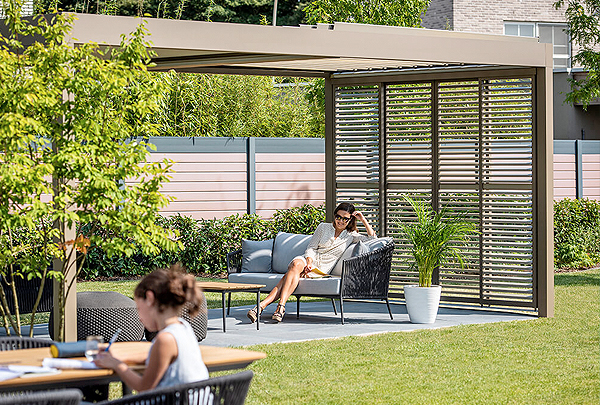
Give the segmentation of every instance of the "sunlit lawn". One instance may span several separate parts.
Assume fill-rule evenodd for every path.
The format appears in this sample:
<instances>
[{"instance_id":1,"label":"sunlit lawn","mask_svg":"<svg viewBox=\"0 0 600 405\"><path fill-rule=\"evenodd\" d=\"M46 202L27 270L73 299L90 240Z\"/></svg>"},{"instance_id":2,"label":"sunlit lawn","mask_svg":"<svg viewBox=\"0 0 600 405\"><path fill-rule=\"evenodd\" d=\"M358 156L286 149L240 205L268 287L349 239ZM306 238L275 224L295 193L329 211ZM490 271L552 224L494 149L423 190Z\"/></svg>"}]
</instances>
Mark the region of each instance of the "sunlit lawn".
<instances>
[{"instance_id":1,"label":"sunlit lawn","mask_svg":"<svg viewBox=\"0 0 600 405\"><path fill-rule=\"evenodd\" d=\"M556 290L555 317L480 325L466 325L437 330L427 330L296 343L257 345L250 349L266 352L268 356L250 367L255 373L247 404L558 404L598 404L600 397L599 361L600 357L600 270L593 270L576 273L557 274L555 278ZM117 291L130 297L137 281L87 282L78 284L78 291L90 290ZM233 294L233 305L251 305L255 299L254 294ZM218 308L221 304L220 294L206 293L209 308Z\"/></svg>"}]
</instances>

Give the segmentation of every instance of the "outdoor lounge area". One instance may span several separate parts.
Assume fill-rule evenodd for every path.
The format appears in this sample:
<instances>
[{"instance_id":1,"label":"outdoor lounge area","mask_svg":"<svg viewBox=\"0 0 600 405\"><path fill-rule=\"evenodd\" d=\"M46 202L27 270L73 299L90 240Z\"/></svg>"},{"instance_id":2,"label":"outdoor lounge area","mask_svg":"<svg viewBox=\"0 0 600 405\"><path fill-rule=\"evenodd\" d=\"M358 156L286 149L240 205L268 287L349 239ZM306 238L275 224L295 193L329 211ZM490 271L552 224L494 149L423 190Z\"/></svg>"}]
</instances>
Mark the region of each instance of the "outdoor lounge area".
<instances>
[{"instance_id":1,"label":"outdoor lounge area","mask_svg":"<svg viewBox=\"0 0 600 405\"><path fill-rule=\"evenodd\" d=\"M348 24L307 27L260 27L150 19L147 28L152 35L155 69L192 72L320 77L325 78L326 132L326 206L328 222L338 201L353 201L373 225L378 235L394 241L386 246L393 250L384 302L363 302L355 297L345 301L342 325L329 300L304 300L298 319L292 299L283 323L272 322L267 315L255 326L245 315L256 302L258 292L242 293L226 316L224 295L207 295L208 316L201 346L204 360L213 355L210 381L220 388L232 371L248 367L253 371L242 374L244 396L249 404L344 403L590 403L598 374L598 298L598 270L562 275L554 275L552 236L552 48L534 40ZM443 286L442 303L435 324L411 324L406 311L404 287L419 280L417 272L408 264L409 242L401 237L399 223L413 219L403 196L407 195L440 209L448 205L474 213L479 232L467 241L467 267L442 267L434 274L434 283ZM119 35L134 30L137 19L97 15L79 15L70 40L74 46L91 40L109 47L119 44ZM115 383L120 378L109 370L94 370L94 375L59 382L60 386ZM76 340L77 295L73 293L66 305L66 340ZM149 342L117 342L114 349L148 351ZM45 338L50 335L45 323L34 326L34 337ZM5 391L30 388L34 384L19 378L19 387L5 384ZM204 392L204 386L182 388L196 399ZM254 357L228 362L232 353ZM52 384L69 374L49 377ZM215 397L229 389L213 388ZM18 354L4 356L15 362ZM264 314L272 315L273 305Z\"/></svg>"}]
</instances>

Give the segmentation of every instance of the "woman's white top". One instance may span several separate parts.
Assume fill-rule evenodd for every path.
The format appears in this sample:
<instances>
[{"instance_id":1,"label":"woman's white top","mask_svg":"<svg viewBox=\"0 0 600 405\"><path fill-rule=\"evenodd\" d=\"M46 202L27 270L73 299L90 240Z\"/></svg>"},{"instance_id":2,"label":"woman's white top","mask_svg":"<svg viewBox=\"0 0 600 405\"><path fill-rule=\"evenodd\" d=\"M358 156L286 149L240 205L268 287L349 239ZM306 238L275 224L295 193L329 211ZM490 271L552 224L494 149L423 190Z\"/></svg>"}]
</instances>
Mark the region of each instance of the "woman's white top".
<instances>
[{"instance_id":1,"label":"woman's white top","mask_svg":"<svg viewBox=\"0 0 600 405\"><path fill-rule=\"evenodd\" d=\"M192 328L184 319L179 318L179 323L174 323L169 325L158 333L169 333L175 338L178 351L178 356L165 372L156 388L199 381L209 378L208 371L203 361L197 340Z\"/></svg>"},{"instance_id":2,"label":"woman's white top","mask_svg":"<svg viewBox=\"0 0 600 405\"><path fill-rule=\"evenodd\" d=\"M364 241L378 238L375 236L367 236L361 235L357 232L349 232L344 229L336 239L335 234L335 228L332 223L321 223L318 226L309 243L304 255L306 258L310 257L313 261L313 266L325 273L330 273L337 261L342 255L348 246L359 241Z\"/></svg>"}]
</instances>

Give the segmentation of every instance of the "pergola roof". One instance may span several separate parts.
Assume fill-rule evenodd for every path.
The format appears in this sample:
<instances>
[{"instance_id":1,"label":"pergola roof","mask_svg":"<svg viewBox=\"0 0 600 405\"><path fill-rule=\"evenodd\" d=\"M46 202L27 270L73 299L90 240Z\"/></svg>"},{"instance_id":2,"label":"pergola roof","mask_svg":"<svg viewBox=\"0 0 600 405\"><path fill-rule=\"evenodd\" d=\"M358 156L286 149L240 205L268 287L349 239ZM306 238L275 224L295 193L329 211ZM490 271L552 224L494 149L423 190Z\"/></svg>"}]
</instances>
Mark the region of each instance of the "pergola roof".
<instances>
[{"instance_id":1,"label":"pergola roof","mask_svg":"<svg viewBox=\"0 0 600 405\"><path fill-rule=\"evenodd\" d=\"M420 67L476 66L505 67L539 67L552 66L552 50L547 45L538 43L537 39L435 30L342 23L294 27L287 27L159 19L147 18L147 26L155 55L156 70L175 69L179 71L217 73L227 73L330 77L338 73L362 71L384 71ZM140 18L82 14L77 14L71 40L73 44L91 41L110 46L120 44L120 35L132 32L140 22Z\"/></svg>"}]
</instances>

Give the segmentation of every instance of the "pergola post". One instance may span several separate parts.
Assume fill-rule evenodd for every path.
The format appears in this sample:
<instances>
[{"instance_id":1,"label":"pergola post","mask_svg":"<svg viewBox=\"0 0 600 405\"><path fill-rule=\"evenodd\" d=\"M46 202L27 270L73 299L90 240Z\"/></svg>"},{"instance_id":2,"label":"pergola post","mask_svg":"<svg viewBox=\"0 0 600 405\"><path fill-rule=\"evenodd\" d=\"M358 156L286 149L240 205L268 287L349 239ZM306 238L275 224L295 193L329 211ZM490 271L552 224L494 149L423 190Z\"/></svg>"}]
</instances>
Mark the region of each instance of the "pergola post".
<instances>
[{"instance_id":1,"label":"pergola post","mask_svg":"<svg viewBox=\"0 0 600 405\"><path fill-rule=\"evenodd\" d=\"M537 253L537 291L538 313L539 317L554 317L554 293L553 208L553 82L552 55L552 46L548 43L547 50L550 61L546 67L537 69L537 79L536 118L537 132L536 145L537 153L535 154L537 174L535 187L537 219L535 218L535 234Z\"/></svg>"},{"instance_id":2,"label":"pergola post","mask_svg":"<svg viewBox=\"0 0 600 405\"><path fill-rule=\"evenodd\" d=\"M333 221L333 211L335 208L336 200L335 157L335 115L334 90L330 78L325 78L325 89L324 93L325 101L325 182L326 194L325 198L326 218L327 223Z\"/></svg>"}]
</instances>

